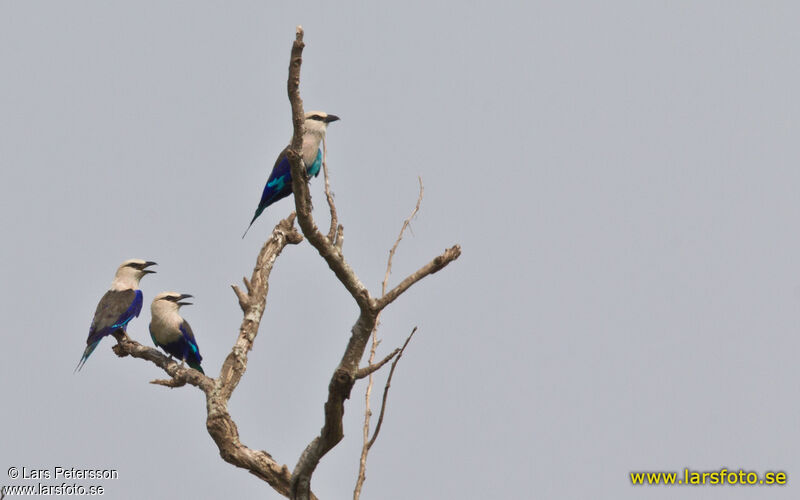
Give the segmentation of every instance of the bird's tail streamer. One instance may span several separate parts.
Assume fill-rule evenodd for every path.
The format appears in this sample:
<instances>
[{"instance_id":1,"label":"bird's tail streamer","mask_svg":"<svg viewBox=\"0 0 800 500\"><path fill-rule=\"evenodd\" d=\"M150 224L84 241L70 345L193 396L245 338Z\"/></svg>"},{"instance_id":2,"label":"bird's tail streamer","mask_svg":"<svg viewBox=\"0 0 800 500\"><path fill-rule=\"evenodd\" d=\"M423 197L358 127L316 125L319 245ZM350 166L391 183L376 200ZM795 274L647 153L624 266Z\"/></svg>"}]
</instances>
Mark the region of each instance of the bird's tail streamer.
<instances>
[{"instance_id":1,"label":"bird's tail streamer","mask_svg":"<svg viewBox=\"0 0 800 500\"><path fill-rule=\"evenodd\" d=\"M247 228L244 233L242 237L243 240L244 238L256 219L261 213L262 210L263 212L263 207L261 210L257 210L255 214Z\"/></svg>"},{"instance_id":2,"label":"bird's tail streamer","mask_svg":"<svg viewBox=\"0 0 800 500\"><path fill-rule=\"evenodd\" d=\"M99 343L98 341L91 344L87 345L79 362L74 371L74 374L81 369L89 357L95 349Z\"/></svg>"}]
</instances>

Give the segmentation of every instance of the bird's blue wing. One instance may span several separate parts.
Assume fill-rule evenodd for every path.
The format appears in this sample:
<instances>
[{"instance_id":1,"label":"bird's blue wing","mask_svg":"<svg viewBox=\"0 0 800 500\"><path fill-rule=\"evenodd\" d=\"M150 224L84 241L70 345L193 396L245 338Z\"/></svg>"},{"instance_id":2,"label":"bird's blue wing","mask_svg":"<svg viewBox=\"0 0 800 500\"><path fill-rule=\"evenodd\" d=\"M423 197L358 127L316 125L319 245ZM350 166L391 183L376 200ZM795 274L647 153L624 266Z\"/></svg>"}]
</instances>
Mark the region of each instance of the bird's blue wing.
<instances>
[{"instance_id":1,"label":"bird's blue wing","mask_svg":"<svg viewBox=\"0 0 800 500\"><path fill-rule=\"evenodd\" d=\"M188 346L188 353L196 355L200 361L202 358L199 352L199 348L196 341L192 330L188 322L184 320L180 326L180 330Z\"/></svg>"},{"instance_id":2,"label":"bird's blue wing","mask_svg":"<svg viewBox=\"0 0 800 500\"><path fill-rule=\"evenodd\" d=\"M287 154L288 146L281 153L276 161L263 190L261 199L250 223L243 236L244 237L254 222L268 206L286 197L292 193L292 189L291 166ZM308 176L318 176L322 162L322 152L320 148L314 162L306 167Z\"/></svg>"},{"instance_id":3,"label":"bird's blue wing","mask_svg":"<svg viewBox=\"0 0 800 500\"><path fill-rule=\"evenodd\" d=\"M124 324L121 326L126 326L129 321L134 317L138 317L140 313L143 306L143 293L138 288L135 292L135 299L126 313L126 319L124 319Z\"/></svg>"},{"instance_id":4,"label":"bird's blue wing","mask_svg":"<svg viewBox=\"0 0 800 500\"><path fill-rule=\"evenodd\" d=\"M128 323L140 314L143 303L143 295L141 291L129 289L120 291L110 290L99 301L87 338L87 345L77 369L86 361L102 338L120 329L124 331Z\"/></svg>"},{"instance_id":5,"label":"bird's blue wing","mask_svg":"<svg viewBox=\"0 0 800 500\"><path fill-rule=\"evenodd\" d=\"M259 208L268 206L291 193L291 172L290 163L284 151L276 162L265 185L259 205Z\"/></svg>"},{"instance_id":6,"label":"bird's blue wing","mask_svg":"<svg viewBox=\"0 0 800 500\"><path fill-rule=\"evenodd\" d=\"M273 203L289 195L292 191L292 187L291 166L285 148L276 162L264 188L258 208L262 210ZM314 162L306 167L308 176L317 176L320 171L322 160L322 153L319 149Z\"/></svg>"},{"instance_id":7,"label":"bird's blue wing","mask_svg":"<svg viewBox=\"0 0 800 500\"><path fill-rule=\"evenodd\" d=\"M199 352L199 348L197 344L192 330L188 322L184 320L179 327L186 345L185 354L186 363L193 368L196 369L202 373L204 373L200 365L202 358Z\"/></svg>"},{"instance_id":8,"label":"bird's blue wing","mask_svg":"<svg viewBox=\"0 0 800 500\"><path fill-rule=\"evenodd\" d=\"M121 291L110 290L103 296L98 304L87 341L98 340L118 329L124 329L131 320L140 314L143 303L143 296L141 290L134 290L130 289Z\"/></svg>"},{"instance_id":9,"label":"bird's blue wing","mask_svg":"<svg viewBox=\"0 0 800 500\"><path fill-rule=\"evenodd\" d=\"M287 147L279 155L274 165L267 182L264 187L261 198L250 223L244 233L242 237L243 238L255 221L268 206L281 199L287 196L291 193L291 182L290 165L286 155Z\"/></svg>"}]
</instances>

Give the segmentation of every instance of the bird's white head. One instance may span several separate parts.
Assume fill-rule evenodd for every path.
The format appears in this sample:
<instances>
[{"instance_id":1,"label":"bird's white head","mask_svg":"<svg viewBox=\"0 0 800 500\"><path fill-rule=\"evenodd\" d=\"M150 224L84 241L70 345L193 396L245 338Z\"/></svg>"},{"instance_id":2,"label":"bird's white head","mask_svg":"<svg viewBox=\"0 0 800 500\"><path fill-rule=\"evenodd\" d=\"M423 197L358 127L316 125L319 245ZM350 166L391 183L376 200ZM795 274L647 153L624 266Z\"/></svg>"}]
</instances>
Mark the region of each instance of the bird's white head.
<instances>
[{"instance_id":1,"label":"bird's white head","mask_svg":"<svg viewBox=\"0 0 800 500\"><path fill-rule=\"evenodd\" d=\"M139 259L130 259L122 263L117 270L111 288L113 290L117 290L138 289L140 279L148 274L155 273L155 271L146 268L157 264L152 261L146 261Z\"/></svg>"},{"instance_id":2,"label":"bird's white head","mask_svg":"<svg viewBox=\"0 0 800 500\"><path fill-rule=\"evenodd\" d=\"M153 300L153 304L160 303L173 307L177 310L180 306L193 305L189 302L181 302L185 299L189 298L193 298L193 296L189 294L183 294L176 292L169 291L158 294Z\"/></svg>"},{"instance_id":3,"label":"bird's white head","mask_svg":"<svg viewBox=\"0 0 800 500\"><path fill-rule=\"evenodd\" d=\"M193 303L182 301L185 299L194 297L189 294L182 294L177 292L167 291L156 295L151 304L151 312L154 317L163 314L176 313L181 306L190 305Z\"/></svg>"},{"instance_id":4,"label":"bird's white head","mask_svg":"<svg viewBox=\"0 0 800 500\"><path fill-rule=\"evenodd\" d=\"M184 299L193 297L191 295L168 291L158 294L151 303L151 327L161 332L165 328L174 332L179 329L184 320L179 314L180 307L186 305L192 305L188 302L183 302Z\"/></svg>"},{"instance_id":5,"label":"bird's white head","mask_svg":"<svg viewBox=\"0 0 800 500\"><path fill-rule=\"evenodd\" d=\"M339 120L339 117L322 111L310 111L305 114L305 123L306 133L324 135L328 124Z\"/></svg>"},{"instance_id":6,"label":"bird's white head","mask_svg":"<svg viewBox=\"0 0 800 500\"><path fill-rule=\"evenodd\" d=\"M320 111L310 111L305 114L305 131L303 141L303 159L306 164L310 165L316 157L320 143L325 136L327 127L331 123L340 119L337 116Z\"/></svg>"}]
</instances>

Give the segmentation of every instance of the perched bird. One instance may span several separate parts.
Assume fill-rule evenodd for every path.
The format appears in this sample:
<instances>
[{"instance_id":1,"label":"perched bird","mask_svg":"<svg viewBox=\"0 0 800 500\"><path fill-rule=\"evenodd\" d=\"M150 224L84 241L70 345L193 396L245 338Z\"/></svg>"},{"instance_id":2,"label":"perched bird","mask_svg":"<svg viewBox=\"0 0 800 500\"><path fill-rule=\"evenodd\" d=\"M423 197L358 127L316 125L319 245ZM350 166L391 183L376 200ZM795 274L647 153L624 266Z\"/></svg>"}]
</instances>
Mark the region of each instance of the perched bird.
<instances>
[{"instance_id":1,"label":"perched bird","mask_svg":"<svg viewBox=\"0 0 800 500\"><path fill-rule=\"evenodd\" d=\"M329 123L339 120L337 116L318 111L313 111L305 114L305 129L302 147L302 158L306 167L306 171L309 177L318 175L322 164L322 152L320 148L320 143L324 137ZM259 203L252 219L242 238L244 237L249 229L265 208L292 193L292 184L290 163L286 153L290 146L286 146L277 159L265 186Z\"/></svg>"},{"instance_id":2,"label":"perched bird","mask_svg":"<svg viewBox=\"0 0 800 500\"><path fill-rule=\"evenodd\" d=\"M156 264L155 262L136 259L131 259L122 263L117 270L110 288L99 301L87 338L87 345L75 371L80 370L103 337L119 331L125 333L127 325L133 318L139 316L143 303L143 294L138 288L140 279L146 275L155 272L146 268Z\"/></svg>"},{"instance_id":3,"label":"perched bird","mask_svg":"<svg viewBox=\"0 0 800 500\"><path fill-rule=\"evenodd\" d=\"M204 372L200 364L202 360L195 338L189 323L179 315L179 307L187 305L191 305L191 303L180 301L193 296L188 294L179 294L175 292L163 292L156 296L151 305L151 322L149 326L151 337L155 345L170 355L186 362L191 367L203 373Z\"/></svg>"}]
</instances>

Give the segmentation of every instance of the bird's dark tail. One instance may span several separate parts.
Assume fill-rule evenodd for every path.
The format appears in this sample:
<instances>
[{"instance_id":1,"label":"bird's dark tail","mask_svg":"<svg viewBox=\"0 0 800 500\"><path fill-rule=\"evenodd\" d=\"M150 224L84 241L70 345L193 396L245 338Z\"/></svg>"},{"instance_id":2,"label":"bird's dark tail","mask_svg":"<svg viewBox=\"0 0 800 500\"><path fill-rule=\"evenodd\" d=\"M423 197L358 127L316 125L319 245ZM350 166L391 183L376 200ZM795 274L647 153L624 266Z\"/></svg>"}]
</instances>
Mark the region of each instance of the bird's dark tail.
<instances>
[{"instance_id":1,"label":"bird's dark tail","mask_svg":"<svg viewBox=\"0 0 800 500\"><path fill-rule=\"evenodd\" d=\"M253 223L253 221L250 222L252 223L250 223L245 231L242 236L242 238L243 240L249 230ZM253 220L255 220L254 218Z\"/></svg>"},{"instance_id":2,"label":"bird's dark tail","mask_svg":"<svg viewBox=\"0 0 800 500\"><path fill-rule=\"evenodd\" d=\"M201 373L205 374L199 362L187 361L187 364L192 368L200 372Z\"/></svg>"},{"instance_id":3,"label":"bird's dark tail","mask_svg":"<svg viewBox=\"0 0 800 500\"><path fill-rule=\"evenodd\" d=\"M88 359L99 343L99 340L91 344L87 345L79 362L74 371L74 373L80 370Z\"/></svg>"},{"instance_id":4,"label":"bird's dark tail","mask_svg":"<svg viewBox=\"0 0 800 500\"><path fill-rule=\"evenodd\" d=\"M243 240L249 230L252 226L255 221L263 211L263 208L259 207L256 211L250 223L244 233L242 237Z\"/></svg>"}]
</instances>

